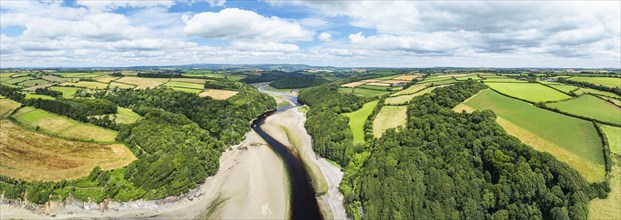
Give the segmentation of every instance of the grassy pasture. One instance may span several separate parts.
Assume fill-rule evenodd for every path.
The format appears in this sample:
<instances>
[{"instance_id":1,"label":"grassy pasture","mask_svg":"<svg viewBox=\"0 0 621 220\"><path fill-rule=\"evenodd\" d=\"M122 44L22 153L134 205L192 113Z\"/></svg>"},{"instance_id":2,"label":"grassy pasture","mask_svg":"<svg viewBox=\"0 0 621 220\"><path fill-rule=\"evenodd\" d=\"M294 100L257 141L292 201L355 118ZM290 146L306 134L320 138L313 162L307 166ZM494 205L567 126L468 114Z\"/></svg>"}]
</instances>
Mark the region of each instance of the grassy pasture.
<instances>
[{"instance_id":1,"label":"grassy pasture","mask_svg":"<svg viewBox=\"0 0 621 220\"><path fill-rule=\"evenodd\" d=\"M621 156L621 128L619 127L610 126L606 125L600 125L600 126L602 130L605 134L608 140L609 146L611 150L611 152Z\"/></svg>"},{"instance_id":2,"label":"grassy pasture","mask_svg":"<svg viewBox=\"0 0 621 220\"><path fill-rule=\"evenodd\" d=\"M47 95L43 95L32 93L25 93L26 95L25 99L36 99L38 98L43 99L47 99L52 100L56 98Z\"/></svg>"},{"instance_id":3,"label":"grassy pasture","mask_svg":"<svg viewBox=\"0 0 621 220\"><path fill-rule=\"evenodd\" d=\"M348 87L340 87L342 88L338 88L338 92L341 93L351 94L352 93L354 88Z\"/></svg>"},{"instance_id":4,"label":"grassy pasture","mask_svg":"<svg viewBox=\"0 0 621 220\"><path fill-rule=\"evenodd\" d=\"M199 96L202 97L210 97L217 100L224 100L229 98L237 94L239 92L226 90L212 89L207 89L209 90L200 93Z\"/></svg>"},{"instance_id":5,"label":"grassy pasture","mask_svg":"<svg viewBox=\"0 0 621 220\"><path fill-rule=\"evenodd\" d=\"M36 133L23 128L8 120L0 120L0 132L3 138L0 138L0 153L3 155L0 161L0 173L7 176L29 180L35 180L56 181L68 179L76 179L88 175L95 166L99 166L103 169L106 170L124 167L136 158L128 148L121 144L102 145L102 144L71 141Z\"/></svg>"},{"instance_id":6,"label":"grassy pasture","mask_svg":"<svg viewBox=\"0 0 621 220\"><path fill-rule=\"evenodd\" d=\"M611 159L613 164L612 167L610 182L610 188L611 190L608 194L608 198L604 199L595 198L589 202L589 219L597 220L608 219L621 219L621 156L617 156L613 155Z\"/></svg>"},{"instance_id":7,"label":"grassy pasture","mask_svg":"<svg viewBox=\"0 0 621 220\"><path fill-rule=\"evenodd\" d=\"M31 87L41 85L47 84L51 83L47 81L42 79L34 79L30 80L19 82L18 85L26 87Z\"/></svg>"},{"instance_id":8,"label":"grassy pasture","mask_svg":"<svg viewBox=\"0 0 621 220\"><path fill-rule=\"evenodd\" d=\"M208 80L204 79L186 78L174 78L170 80L172 81L170 82L185 82L189 83L204 84Z\"/></svg>"},{"instance_id":9,"label":"grassy pasture","mask_svg":"<svg viewBox=\"0 0 621 220\"><path fill-rule=\"evenodd\" d=\"M605 178L604 162L601 141L592 122L571 117L536 107L528 103L507 97L488 89L481 92L464 103L470 109L484 110L489 109L495 112L497 116L497 122L510 134L537 150L547 152L553 155L560 160L565 162L577 170L590 182L601 181Z\"/></svg>"},{"instance_id":10,"label":"grassy pasture","mask_svg":"<svg viewBox=\"0 0 621 220\"><path fill-rule=\"evenodd\" d=\"M609 92L602 91L594 89L588 88L581 88L573 93L580 95L585 93L589 93L594 94L601 95L609 97L617 97L617 98L621 97L613 93Z\"/></svg>"},{"instance_id":11,"label":"grassy pasture","mask_svg":"<svg viewBox=\"0 0 621 220\"><path fill-rule=\"evenodd\" d=\"M82 72L57 72L59 73L54 73L54 75L58 75L64 78L73 78L71 77L80 78L76 76L91 74L92 73Z\"/></svg>"},{"instance_id":12,"label":"grassy pasture","mask_svg":"<svg viewBox=\"0 0 621 220\"><path fill-rule=\"evenodd\" d=\"M130 77L124 77L115 81L118 82L127 84L136 85L136 89L154 88L163 84L169 81L171 79L163 78L150 78Z\"/></svg>"},{"instance_id":13,"label":"grassy pasture","mask_svg":"<svg viewBox=\"0 0 621 220\"><path fill-rule=\"evenodd\" d=\"M73 83L64 83L60 85L66 86L70 86L81 87L91 89L104 89L108 87L108 84L104 83L87 81L79 81L81 82Z\"/></svg>"},{"instance_id":14,"label":"grassy pasture","mask_svg":"<svg viewBox=\"0 0 621 220\"><path fill-rule=\"evenodd\" d=\"M18 83L29 80L34 79L36 78L32 77L26 76L27 77L23 77L11 78L3 81L6 83L11 84Z\"/></svg>"},{"instance_id":15,"label":"grassy pasture","mask_svg":"<svg viewBox=\"0 0 621 220\"><path fill-rule=\"evenodd\" d=\"M575 86L563 84L546 84L549 86L559 90L565 93L569 94L570 92L581 88Z\"/></svg>"},{"instance_id":16,"label":"grassy pasture","mask_svg":"<svg viewBox=\"0 0 621 220\"><path fill-rule=\"evenodd\" d=\"M141 118L142 116L132 111L132 109L122 107L118 106L117 109L117 114L112 114L108 117L113 118L113 115L117 115L116 122L118 124L130 124L135 122Z\"/></svg>"},{"instance_id":17,"label":"grassy pasture","mask_svg":"<svg viewBox=\"0 0 621 220\"><path fill-rule=\"evenodd\" d=\"M73 97L78 90L82 88L76 87L50 87L49 89L54 91L58 91L63 93L62 97L65 98L69 98Z\"/></svg>"},{"instance_id":18,"label":"grassy pasture","mask_svg":"<svg viewBox=\"0 0 621 220\"><path fill-rule=\"evenodd\" d=\"M547 104L547 106L559 109L560 111L582 116L603 121L617 124L621 124L621 108L603 100L591 95L584 95L577 98L566 101L551 103Z\"/></svg>"},{"instance_id":19,"label":"grassy pasture","mask_svg":"<svg viewBox=\"0 0 621 220\"><path fill-rule=\"evenodd\" d=\"M430 84L418 83L420 84L415 84L394 94L391 96L397 96L404 95L413 94L427 87Z\"/></svg>"},{"instance_id":20,"label":"grassy pasture","mask_svg":"<svg viewBox=\"0 0 621 220\"><path fill-rule=\"evenodd\" d=\"M100 74L93 73L89 73L87 74L83 74L74 76L77 78L91 78L103 76Z\"/></svg>"},{"instance_id":21,"label":"grassy pasture","mask_svg":"<svg viewBox=\"0 0 621 220\"><path fill-rule=\"evenodd\" d=\"M162 85L164 86L173 87L188 88L192 89L203 90L204 88L204 84L191 83L187 82L175 82L171 81L164 84Z\"/></svg>"},{"instance_id":22,"label":"grassy pasture","mask_svg":"<svg viewBox=\"0 0 621 220\"><path fill-rule=\"evenodd\" d=\"M354 143L365 142L365 138L364 125L367 120L369 116L373 111L377 105L379 101L378 100L366 103L365 103L362 108L354 112L342 114L350 119L348 123L353 134L354 138Z\"/></svg>"},{"instance_id":23,"label":"grassy pasture","mask_svg":"<svg viewBox=\"0 0 621 220\"><path fill-rule=\"evenodd\" d=\"M41 130L51 134L67 138L87 141L108 142L114 142L117 132L112 130L105 129L91 124L83 123L39 109L31 107L24 107L17 111L13 116L16 120L25 126L33 129L38 126Z\"/></svg>"},{"instance_id":24,"label":"grassy pasture","mask_svg":"<svg viewBox=\"0 0 621 220\"><path fill-rule=\"evenodd\" d=\"M11 112L20 106L21 106L21 103L16 102L7 98L1 98L0 101L0 119L8 117Z\"/></svg>"},{"instance_id":25,"label":"grassy pasture","mask_svg":"<svg viewBox=\"0 0 621 220\"><path fill-rule=\"evenodd\" d=\"M168 87L170 88L177 91L181 91L191 93L198 94L205 90L203 89L196 89L181 87Z\"/></svg>"},{"instance_id":26,"label":"grassy pasture","mask_svg":"<svg viewBox=\"0 0 621 220\"><path fill-rule=\"evenodd\" d=\"M520 80L513 78L501 76L497 77L493 77L489 78L487 77L484 79L483 80L485 83L500 82L519 83L528 83L528 81Z\"/></svg>"},{"instance_id":27,"label":"grassy pasture","mask_svg":"<svg viewBox=\"0 0 621 220\"><path fill-rule=\"evenodd\" d=\"M532 83L485 83L490 87L504 94L515 97L535 102L555 101L559 100L568 99L572 97L565 94L555 90L547 87L540 84Z\"/></svg>"},{"instance_id":28,"label":"grassy pasture","mask_svg":"<svg viewBox=\"0 0 621 220\"><path fill-rule=\"evenodd\" d=\"M397 96L392 97L388 98L385 100L385 104L396 105L406 104L408 102L413 98L424 94L429 93L438 87L430 87L422 90L413 94Z\"/></svg>"},{"instance_id":29,"label":"grassy pasture","mask_svg":"<svg viewBox=\"0 0 621 220\"><path fill-rule=\"evenodd\" d=\"M373 122L373 133L375 137L381 137L384 131L391 128L396 128L400 126L404 126L407 122L407 106L384 106L380 111Z\"/></svg>"},{"instance_id":30,"label":"grassy pasture","mask_svg":"<svg viewBox=\"0 0 621 220\"><path fill-rule=\"evenodd\" d=\"M595 84L613 88L616 87L620 87L621 89L621 78L605 77L583 77L575 76L577 77L572 77L567 79L573 81L587 82Z\"/></svg>"},{"instance_id":31,"label":"grassy pasture","mask_svg":"<svg viewBox=\"0 0 621 220\"><path fill-rule=\"evenodd\" d=\"M385 91L378 90L368 89L357 87L356 86L353 90L353 93L359 95L366 97L375 97L390 93L391 92L383 90Z\"/></svg>"},{"instance_id":32,"label":"grassy pasture","mask_svg":"<svg viewBox=\"0 0 621 220\"><path fill-rule=\"evenodd\" d=\"M67 82L77 81L80 79L74 78L62 78L57 76L51 75L42 75L41 78L51 82L60 82L58 83Z\"/></svg>"}]
</instances>

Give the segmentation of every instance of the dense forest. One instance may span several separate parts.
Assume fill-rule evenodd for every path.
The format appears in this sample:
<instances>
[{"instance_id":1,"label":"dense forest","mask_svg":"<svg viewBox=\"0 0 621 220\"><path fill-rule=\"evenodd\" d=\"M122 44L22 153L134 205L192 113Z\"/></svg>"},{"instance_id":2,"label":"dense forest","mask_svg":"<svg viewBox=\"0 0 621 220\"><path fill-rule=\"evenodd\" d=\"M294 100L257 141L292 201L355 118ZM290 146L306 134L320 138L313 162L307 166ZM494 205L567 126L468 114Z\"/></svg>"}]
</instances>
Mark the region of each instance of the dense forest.
<instances>
[{"instance_id":1,"label":"dense forest","mask_svg":"<svg viewBox=\"0 0 621 220\"><path fill-rule=\"evenodd\" d=\"M236 88L238 94L226 100L214 100L208 97L202 98L197 95L164 88L141 90L122 90L108 94L104 93L98 94L99 99L65 99L51 100L33 99L24 101L31 105L71 117L112 113L110 106L114 106L114 113L117 105L131 108L144 117L133 124L120 126L116 139L129 147L138 159L124 168L103 172L98 166L86 177L75 180L55 182L26 181L0 176L0 192L4 192L5 198L12 199L19 199L22 192L26 192L28 201L41 204L51 200L61 201L71 193L77 198L85 201L89 198L97 203L109 197L119 202L138 199L159 199L183 193L203 182L207 176L214 174L218 169L220 152L231 144L239 142L250 129L250 121L262 113L276 107L274 99L247 85L239 83ZM23 101L23 95L17 93L11 88L6 89L2 87L0 94ZM70 113L60 113L66 110Z\"/></svg>"},{"instance_id":2,"label":"dense forest","mask_svg":"<svg viewBox=\"0 0 621 220\"><path fill-rule=\"evenodd\" d=\"M302 75L300 76L291 76L283 77L272 82L269 85L275 88L280 89L288 89L305 88L322 84L329 82L328 80L312 75Z\"/></svg>"},{"instance_id":3,"label":"dense forest","mask_svg":"<svg viewBox=\"0 0 621 220\"><path fill-rule=\"evenodd\" d=\"M588 212L588 201L595 197L606 197L608 189L606 183L589 185L577 172L549 154L538 152L506 133L495 121L494 112L455 113L451 108L481 90L486 86L470 80L447 87L439 88L428 94L414 98L408 106L408 126L398 132L390 128L381 138L373 140L364 147L357 146L354 155L344 158L337 154L321 154L341 164L347 164L341 190L344 194L348 214L354 218L377 219L409 219L414 217L422 219L529 219L533 218L576 219L586 219ZM324 139L316 128L346 127L348 121L311 119L315 108L325 109L322 114L332 114L343 106L336 106L337 95L322 94L310 89L305 98L313 103L306 126L314 141ZM333 151L351 143L351 136L346 135L321 143L327 147L334 147ZM323 106L319 100L336 105L329 107Z\"/></svg>"}]
</instances>

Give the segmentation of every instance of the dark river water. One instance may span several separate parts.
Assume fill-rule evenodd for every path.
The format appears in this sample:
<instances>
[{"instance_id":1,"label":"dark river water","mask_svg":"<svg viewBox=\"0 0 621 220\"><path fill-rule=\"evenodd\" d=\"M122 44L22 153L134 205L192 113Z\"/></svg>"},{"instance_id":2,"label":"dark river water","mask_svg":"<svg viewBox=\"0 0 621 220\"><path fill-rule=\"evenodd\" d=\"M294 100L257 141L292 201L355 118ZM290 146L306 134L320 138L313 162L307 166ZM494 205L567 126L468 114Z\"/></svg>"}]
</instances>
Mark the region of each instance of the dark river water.
<instances>
[{"instance_id":1,"label":"dark river water","mask_svg":"<svg viewBox=\"0 0 621 220\"><path fill-rule=\"evenodd\" d=\"M276 112L285 111L291 108L301 106L297 101L297 97L287 94L278 94L292 101L297 106L285 106L269 112L264 113L252 122L252 129L260 135L271 147L284 162L290 182L291 209L290 212L291 219L323 219L315 196L315 192L311 182L311 179L301 159L298 154L279 142L264 131L261 127L264 123L266 118ZM258 89L263 92L270 93L261 88Z\"/></svg>"}]
</instances>

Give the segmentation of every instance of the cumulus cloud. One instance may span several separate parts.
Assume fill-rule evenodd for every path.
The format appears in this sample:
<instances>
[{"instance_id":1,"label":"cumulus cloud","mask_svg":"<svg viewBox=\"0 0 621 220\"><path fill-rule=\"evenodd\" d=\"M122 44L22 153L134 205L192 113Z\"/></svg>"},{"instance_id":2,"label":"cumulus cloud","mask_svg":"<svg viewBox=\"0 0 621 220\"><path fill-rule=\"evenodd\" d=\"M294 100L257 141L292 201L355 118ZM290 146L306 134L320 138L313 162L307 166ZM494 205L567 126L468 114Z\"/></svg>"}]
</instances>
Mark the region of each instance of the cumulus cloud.
<instances>
[{"instance_id":1,"label":"cumulus cloud","mask_svg":"<svg viewBox=\"0 0 621 220\"><path fill-rule=\"evenodd\" d=\"M330 41L332 40L332 36L331 34L326 32L322 32L317 38L322 41Z\"/></svg>"},{"instance_id":2,"label":"cumulus cloud","mask_svg":"<svg viewBox=\"0 0 621 220\"><path fill-rule=\"evenodd\" d=\"M175 4L175 0L131 0L127 1L123 0L112 0L108 1L104 0L77 0L76 4L88 7L89 9L97 11L112 10L117 8L126 7L141 8L157 6L164 6L169 7Z\"/></svg>"},{"instance_id":3,"label":"cumulus cloud","mask_svg":"<svg viewBox=\"0 0 621 220\"><path fill-rule=\"evenodd\" d=\"M231 43L230 48L237 50L244 51L248 51L271 52L296 52L300 50L298 46L294 44L287 44L272 42L251 42L239 41L235 41Z\"/></svg>"},{"instance_id":4,"label":"cumulus cloud","mask_svg":"<svg viewBox=\"0 0 621 220\"><path fill-rule=\"evenodd\" d=\"M311 31L305 29L296 22L289 21L276 17L265 17L255 12L234 8L228 8L217 12L205 12L190 16L184 17L185 26L183 31L190 36L197 36L205 38L215 38L232 40L241 39L255 39L275 41L289 41L312 40L313 34Z\"/></svg>"}]
</instances>

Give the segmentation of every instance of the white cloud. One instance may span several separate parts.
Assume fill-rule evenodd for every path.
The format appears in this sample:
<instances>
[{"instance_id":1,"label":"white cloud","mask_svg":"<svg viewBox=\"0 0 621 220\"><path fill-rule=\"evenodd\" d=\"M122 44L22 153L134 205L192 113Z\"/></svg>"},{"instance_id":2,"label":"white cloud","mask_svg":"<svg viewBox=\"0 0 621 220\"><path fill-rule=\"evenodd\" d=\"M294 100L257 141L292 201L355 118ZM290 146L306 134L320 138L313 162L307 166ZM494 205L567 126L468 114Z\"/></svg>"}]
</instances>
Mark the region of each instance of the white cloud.
<instances>
[{"instance_id":1,"label":"white cloud","mask_svg":"<svg viewBox=\"0 0 621 220\"><path fill-rule=\"evenodd\" d=\"M85 6L92 10L97 11L107 11L112 10L118 8L126 7L141 8L158 6L162 6L169 7L175 4L175 0L128 0L130 1L122 0L108 0L110 1L102 0L78 0L76 3L79 5Z\"/></svg>"},{"instance_id":2,"label":"white cloud","mask_svg":"<svg viewBox=\"0 0 621 220\"><path fill-rule=\"evenodd\" d=\"M271 52L296 52L300 50L298 46L294 44L287 44L272 42L253 42L237 41L233 41L229 47L236 50L244 51L248 51Z\"/></svg>"},{"instance_id":3,"label":"white cloud","mask_svg":"<svg viewBox=\"0 0 621 220\"><path fill-rule=\"evenodd\" d=\"M330 41L332 40L332 36L331 34L326 32L322 32L317 38L322 41Z\"/></svg>"},{"instance_id":4,"label":"white cloud","mask_svg":"<svg viewBox=\"0 0 621 220\"><path fill-rule=\"evenodd\" d=\"M184 17L185 26L183 31L190 36L198 36L210 39L212 38L234 40L239 39L245 39L266 40L279 42L284 41L289 41L312 40L313 36L312 32L303 28L302 26L295 22L286 20L276 17L265 17L254 12L235 8L229 8L216 12L205 12L190 16Z\"/></svg>"}]
</instances>

